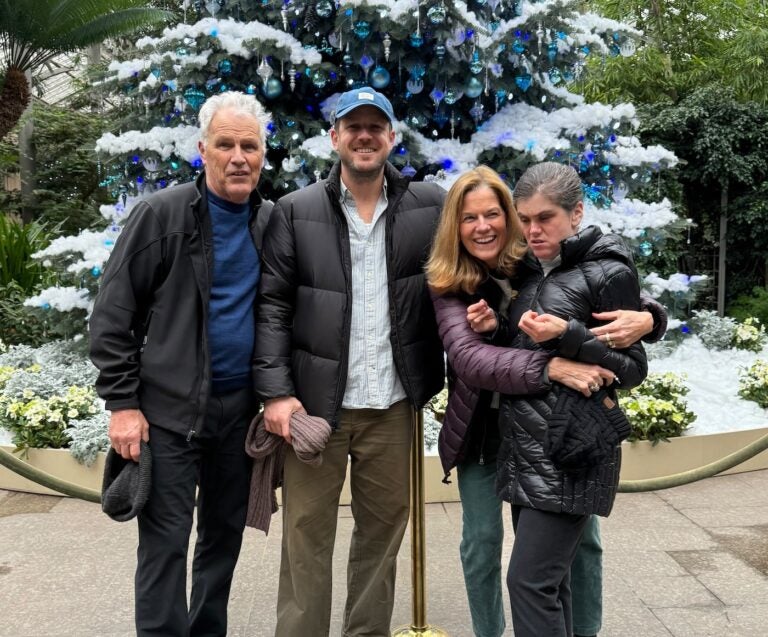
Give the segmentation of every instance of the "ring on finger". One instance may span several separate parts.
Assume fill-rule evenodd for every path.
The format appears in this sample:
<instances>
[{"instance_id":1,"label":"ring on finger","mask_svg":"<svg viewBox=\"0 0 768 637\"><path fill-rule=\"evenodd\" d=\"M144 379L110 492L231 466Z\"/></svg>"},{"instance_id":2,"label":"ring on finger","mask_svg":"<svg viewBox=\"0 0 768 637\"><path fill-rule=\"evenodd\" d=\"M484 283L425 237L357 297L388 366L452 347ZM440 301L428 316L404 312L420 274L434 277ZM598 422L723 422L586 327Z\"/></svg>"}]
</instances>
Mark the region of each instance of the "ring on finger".
<instances>
[{"instance_id":1,"label":"ring on finger","mask_svg":"<svg viewBox=\"0 0 768 637\"><path fill-rule=\"evenodd\" d=\"M599 384L595 383L588 385L588 389L592 392L597 392L600 388Z\"/></svg>"},{"instance_id":2,"label":"ring on finger","mask_svg":"<svg viewBox=\"0 0 768 637\"><path fill-rule=\"evenodd\" d=\"M606 343L609 348L614 348L615 344L610 334L606 334Z\"/></svg>"}]
</instances>

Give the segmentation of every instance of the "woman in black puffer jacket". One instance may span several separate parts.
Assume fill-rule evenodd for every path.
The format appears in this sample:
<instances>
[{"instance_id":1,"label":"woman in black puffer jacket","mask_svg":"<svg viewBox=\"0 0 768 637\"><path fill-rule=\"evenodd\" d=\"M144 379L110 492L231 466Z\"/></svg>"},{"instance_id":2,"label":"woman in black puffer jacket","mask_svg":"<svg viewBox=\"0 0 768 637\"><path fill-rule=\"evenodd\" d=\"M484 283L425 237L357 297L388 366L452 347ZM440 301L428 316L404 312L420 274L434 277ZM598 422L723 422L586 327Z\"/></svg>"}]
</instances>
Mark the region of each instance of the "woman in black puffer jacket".
<instances>
[{"instance_id":1,"label":"woman in black puffer jacket","mask_svg":"<svg viewBox=\"0 0 768 637\"><path fill-rule=\"evenodd\" d=\"M608 392L638 385L647 374L647 360L639 342L623 350L614 349L610 334L596 337L589 329L597 324L591 315L596 312L639 309L639 283L629 250L618 237L603 234L596 226L577 232L583 215L581 182L575 169L548 161L528 169L516 184L514 199L529 249L519 273L519 295L511 310L510 325L521 327L510 346L530 350L544 349L563 357L600 365L617 375ZM547 420L557 393L552 391L536 397L508 396L502 401L500 421L502 436L497 473L498 496L511 503L516 537L507 575L515 637L569 637L572 633L569 570L583 531L592 514L609 515L618 485L621 452L617 446L604 462L581 472L567 472L557 469L547 455Z\"/></svg>"}]
</instances>

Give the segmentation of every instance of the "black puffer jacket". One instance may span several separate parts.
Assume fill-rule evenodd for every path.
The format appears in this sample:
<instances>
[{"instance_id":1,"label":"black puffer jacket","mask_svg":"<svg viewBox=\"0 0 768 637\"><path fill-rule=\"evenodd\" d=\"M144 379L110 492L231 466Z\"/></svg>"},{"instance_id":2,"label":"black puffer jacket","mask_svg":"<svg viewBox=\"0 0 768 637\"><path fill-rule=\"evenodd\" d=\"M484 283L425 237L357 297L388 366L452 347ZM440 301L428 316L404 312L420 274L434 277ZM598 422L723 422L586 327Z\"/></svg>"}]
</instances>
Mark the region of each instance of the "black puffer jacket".
<instances>
[{"instance_id":1,"label":"black puffer jacket","mask_svg":"<svg viewBox=\"0 0 768 637\"><path fill-rule=\"evenodd\" d=\"M624 350L612 350L589 332L588 328L597 325L590 313L620 309L639 310L639 286L636 272L628 249L618 237L603 234L597 227L590 227L561 243L562 263L545 277L538 262L529 255L520 273L519 296L510 313L510 325L517 325L522 314L529 309L553 314L569 321L568 330L558 339L537 346L520 330L513 340L512 347L554 350L560 356L603 366L618 375L616 387L629 388L638 385L647 375L647 362L642 345L638 343ZM620 449L606 462L583 473L565 473L556 469L545 455L544 446L547 431L546 418L551 411L552 393L534 397L506 396L502 402L500 421L503 431L497 474L497 490L500 497L514 504L555 512L608 515L612 507L618 483L620 466Z\"/></svg>"},{"instance_id":2,"label":"black puffer jacket","mask_svg":"<svg viewBox=\"0 0 768 637\"><path fill-rule=\"evenodd\" d=\"M340 165L337 161L327 179L285 196L276 204L265 237L258 305L253 373L256 392L263 399L285 396L296 396L310 415L324 417L335 426L346 385L351 315L351 260L348 226L340 204ZM416 408L420 408L442 388L444 380L444 359L423 269L428 255L445 194L438 185L426 183L411 183L388 163L385 172L389 205L386 211L386 255L388 272L391 343L397 372L408 397Z\"/></svg>"},{"instance_id":3,"label":"black puffer jacket","mask_svg":"<svg viewBox=\"0 0 768 637\"><path fill-rule=\"evenodd\" d=\"M163 190L136 204L109 257L90 319L89 327L91 360L100 371L95 387L109 410L140 409L151 424L188 436L201 431L205 418L211 382L210 358L207 340L208 309L213 269L212 229L207 204L205 172L195 181ZM249 226L256 250L261 250L262 237L272 206L254 191L251 197L252 212Z\"/></svg>"}]
</instances>

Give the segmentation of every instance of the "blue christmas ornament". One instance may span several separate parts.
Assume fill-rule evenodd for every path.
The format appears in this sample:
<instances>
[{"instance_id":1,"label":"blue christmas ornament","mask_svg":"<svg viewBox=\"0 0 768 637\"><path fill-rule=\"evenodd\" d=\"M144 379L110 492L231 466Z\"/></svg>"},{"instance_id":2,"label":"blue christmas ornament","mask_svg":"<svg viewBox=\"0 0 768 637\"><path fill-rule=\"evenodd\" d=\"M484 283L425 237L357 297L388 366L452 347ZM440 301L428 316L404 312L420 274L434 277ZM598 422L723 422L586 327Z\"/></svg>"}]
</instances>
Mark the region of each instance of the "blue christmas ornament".
<instances>
[{"instance_id":1,"label":"blue christmas ornament","mask_svg":"<svg viewBox=\"0 0 768 637\"><path fill-rule=\"evenodd\" d=\"M476 75L483 71L484 66L480 58L479 53L475 50L472 55L472 57L469 66L470 72Z\"/></svg>"},{"instance_id":2,"label":"blue christmas ornament","mask_svg":"<svg viewBox=\"0 0 768 637\"><path fill-rule=\"evenodd\" d=\"M557 56L558 52L558 47L556 42L551 42L547 47L547 56L550 62L554 62Z\"/></svg>"},{"instance_id":3,"label":"blue christmas ornament","mask_svg":"<svg viewBox=\"0 0 768 637\"><path fill-rule=\"evenodd\" d=\"M418 94L422 92L424 87L424 82L420 79L414 79L412 76L406 83L406 87L408 91L412 94Z\"/></svg>"},{"instance_id":4,"label":"blue christmas ornament","mask_svg":"<svg viewBox=\"0 0 768 637\"><path fill-rule=\"evenodd\" d=\"M94 266L91 270L91 274L95 277L96 277L100 276L102 271L100 267L98 266Z\"/></svg>"},{"instance_id":5,"label":"blue christmas ornament","mask_svg":"<svg viewBox=\"0 0 768 637\"><path fill-rule=\"evenodd\" d=\"M353 27L353 31L356 36L361 40L365 39L370 36L371 30L371 25L369 21L359 20L354 23Z\"/></svg>"},{"instance_id":6,"label":"blue christmas ornament","mask_svg":"<svg viewBox=\"0 0 768 637\"><path fill-rule=\"evenodd\" d=\"M443 98L446 104L451 105L455 104L463 95L463 91L458 91L452 88L445 91Z\"/></svg>"},{"instance_id":7,"label":"blue christmas ornament","mask_svg":"<svg viewBox=\"0 0 768 637\"><path fill-rule=\"evenodd\" d=\"M267 145L272 149L279 149L283 146L280 140L276 135L271 135L267 137Z\"/></svg>"},{"instance_id":8,"label":"blue christmas ornament","mask_svg":"<svg viewBox=\"0 0 768 637\"><path fill-rule=\"evenodd\" d=\"M412 178L415 175L417 171L408 163L400 171L404 176Z\"/></svg>"},{"instance_id":9,"label":"blue christmas ornament","mask_svg":"<svg viewBox=\"0 0 768 637\"><path fill-rule=\"evenodd\" d=\"M311 78L312 83L318 88L324 88L328 81L328 77L326 73L321 69L317 69L312 73Z\"/></svg>"},{"instance_id":10,"label":"blue christmas ornament","mask_svg":"<svg viewBox=\"0 0 768 637\"><path fill-rule=\"evenodd\" d=\"M437 56L438 60L442 61L446 53L446 49L445 45L439 43L435 45L434 50L436 56Z\"/></svg>"},{"instance_id":11,"label":"blue christmas ornament","mask_svg":"<svg viewBox=\"0 0 768 637\"><path fill-rule=\"evenodd\" d=\"M530 87L532 83L532 77L529 73L525 73L515 77L515 83L523 92L527 92Z\"/></svg>"},{"instance_id":12,"label":"blue christmas ornament","mask_svg":"<svg viewBox=\"0 0 768 637\"><path fill-rule=\"evenodd\" d=\"M380 65L372 69L369 75L369 81L373 88L380 89L386 88L390 82L390 72L384 67Z\"/></svg>"},{"instance_id":13,"label":"blue christmas ornament","mask_svg":"<svg viewBox=\"0 0 768 637\"><path fill-rule=\"evenodd\" d=\"M653 245L647 241L643 241L638 246L638 250L641 256L648 257L652 255L653 251Z\"/></svg>"},{"instance_id":14,"label":"blue christmas ornament","mask_svg":"<svg viewBox=\"0 0 768 637\"><path fill-rule=\"evenodd\" d=\"M222 83L219 87L219 92L223 93L228 91L229 90L229 86L225 83Z\"/></svg>"},{"instance_id":15,"label":"blue christmas ornament","mask_svg":"<svg viewBox=\"0 0 768 637\"><path fill-rule=\"evenodd\" d=\"M516 39L513 43L512 47L515 52L515 53L520 54L524 53L526 51L526 47L523 44L520 39Z\"/></svg>"},{"instance_id":16,"label":"blue christmas ornament","mask_svg":"<svg viewBox=\"0 0 768 637\"><path fill-rule=\"evenodd\" d=\"M433 6L427 11L427 17L431 23L436 24L441 24L446 20L447 12L445 6L441 3Z\"/></svg>"},{"instance_id":17,"label":"blue christmas ornament","mask_svg":"<svg viewBox=\"0 0 768 637\"><path fill-rule=\"evenodd\" d=\"M559 84L562 80L562 76L558 68L554 68L548 74L549 78L553 85Z\"/></svg>"},{"instance_id":18,"label":"blue christmas ornament","mask_svg":"<svg viewBox=\"0 0 768 637\"><path fill-rule=\"evenodd\" d=\"M419 79L423 78L426 73L426 67L422 64L417 63L409 67L409 71L411 75L411 77L415 79Z\"/></svg>"},{"instance_id":19,"label":"blue christmas ornament","mask_svg":"<svg viewBox=\"0 0 768 637\"><path fill-rule=\"evenodd\" d=\"M471 77L468 81L465 88L464 93L469 97L473 99L478 97L482 94L483 88L482 82L475 77Z\"/></svg>"},{"instance_id":20,"label":"blue christmas ornament","mask_svg":"<svg viewBox=\"0 0 768 637\"><path fill-rule=\"evenodd\" d=\"M252 95L256 93L257 88L255 84L251 83L246 88L246 93Z\"/></svg>"},{"instance_id":21,"label":"blue christmas ornament","mask_svg":"<svg viewBox=\"0 0 768 637\"><path fill-rule=\"evenodd\" d=\"M367 74L370 68L374 65L374 61L372 57L367 54L363 54L360 59L360 65L363 69L365 74Z\"/></svg>"},{"instance_id":22,"label":"blue christmas ornament","mask_svg":"<svg viewBox=\"0 0 768 637\"><path fill-rule=\"evenodd\" d=\"M322 18L327 18L331 16L333 12L334 7L332 3L328 0L320 0L315 6L315 10L318 16Z\"/></svg>"},{"instance_id":23,"label":"blue christmas ornament","mask_svg":"<svg viewBox=\"0 0 768 637\"><path fill-rule=\"evenodd\" d=\"M180 57L184 57L188 55L188 50L184 47L178 47L176 50L176 54Z\"/></svg>"},{"instance_id":24,"label":"blue christmas ornament","mask_svg":"<svg viewBox=\"0 0 768 637\"><path fill-rule=\"evenodd\" d=\"M265 96L269 99L274 99L278 97L282 94L283 88L282 83L279 79L275 77L270 77L267 81L263 88L263 92Z\"/></svg>"},{"instance_id":25,"label":"blue christmas ornament","mask_svg":"<svg viewBox=\"0 0 768 637\"><path fill-rule=\"evenodd\" d=\"M410 43L412 47L417 48L421 47L423 43L423 36L419 33L412 33L410 36Z\"/></svg>"},{"instance_id":26,"label":"blue christmas ornament","mask_svg":"<svg viewBox=\"0 0 768 637\"><path fill-rule=\"evenodd\" d=\"M231 60L225 58L218 62L218 67L219 73L224 76L231 74L232 70L232 64Z\"/></svg>"},{"instance_id":27,"label":"blue christmas ornament","mask_svg":"<svg viewBox=\"0 0 768 637\"><path fill-rule=\"evenodd\" d=\"M205 99L205 93L197 87L191 86L184 91L183 95L185 100L194 110L198 110L204 101Z\"/></svg>"}]
</instances>

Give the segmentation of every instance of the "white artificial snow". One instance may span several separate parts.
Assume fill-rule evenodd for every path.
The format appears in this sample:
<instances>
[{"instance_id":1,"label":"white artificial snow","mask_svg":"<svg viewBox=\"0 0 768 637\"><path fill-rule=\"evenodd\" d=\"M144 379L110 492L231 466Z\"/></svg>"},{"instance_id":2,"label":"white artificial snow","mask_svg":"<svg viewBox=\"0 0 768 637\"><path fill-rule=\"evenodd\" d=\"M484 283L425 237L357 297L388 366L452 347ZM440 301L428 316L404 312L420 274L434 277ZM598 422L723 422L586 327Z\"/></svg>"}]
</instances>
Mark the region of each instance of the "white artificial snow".
<instances>
[{"instance_id":1,"label":"white artificial snow","mask_svg":"<svg viewBox=\"0 0 768 637\"><path fill-rule=\"evenodd\" d=\"M685 397L689 409L698 416L684 435L690 435L768 427L768 411L759 407L756 403L738 397L738 381L740 371L749 367L756 358L768 359L768 346L758 353L743 350L729 349L720 351L707 349L696 335L687 338L665 358L654 358L649 363L649 372L673 372L687 376L685 383L691 390Z\"/></svg>"}]
</instances>

